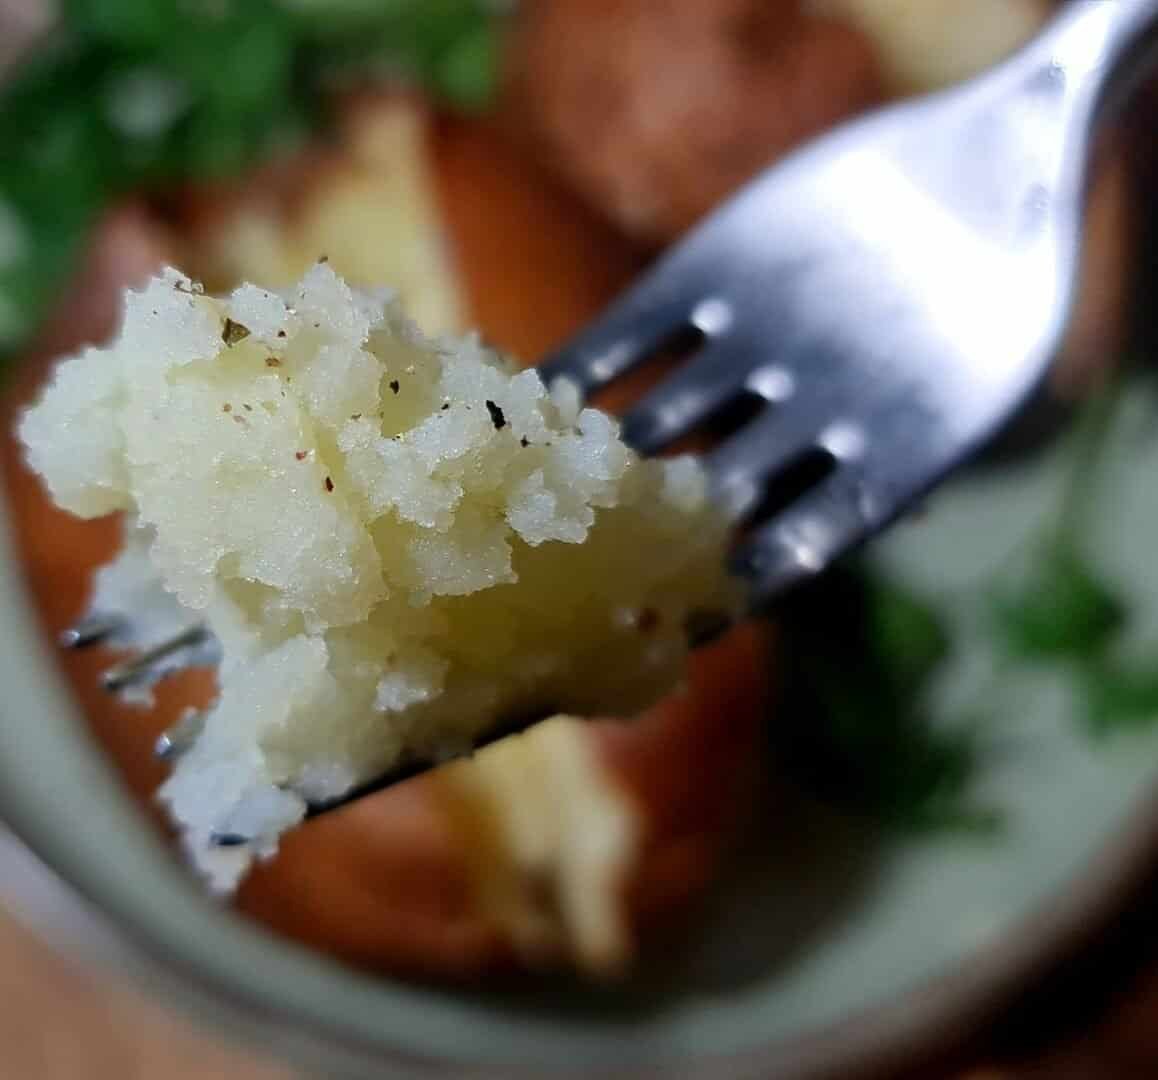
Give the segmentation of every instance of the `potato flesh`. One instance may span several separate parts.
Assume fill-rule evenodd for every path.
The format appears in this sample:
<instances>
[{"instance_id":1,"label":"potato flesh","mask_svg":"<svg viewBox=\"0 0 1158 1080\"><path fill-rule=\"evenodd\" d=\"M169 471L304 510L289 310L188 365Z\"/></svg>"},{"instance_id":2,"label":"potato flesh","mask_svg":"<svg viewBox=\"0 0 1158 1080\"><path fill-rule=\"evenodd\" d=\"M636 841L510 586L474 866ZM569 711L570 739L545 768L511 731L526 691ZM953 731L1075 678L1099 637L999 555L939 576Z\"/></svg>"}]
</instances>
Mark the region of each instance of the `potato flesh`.
<instances>
[{"instance_id":1,"label":"potato flesh","mask_svg":"<svg viewBox=\"0 0 1158 1080\"><path fill-rule=\"evenodd\" d=\"M222 641L221 693L202 734L160 791L197 860L222 890L233 886L251 854L272 853L278 833L302 818L306 799L335 797L407 756L455 752L498 721L528 710L631 714L656 700L679 680L686 655L683 625L691 611L731 609L739 597L723 571L727 525L707 499L705 477L692 460L642 461L620 441L614 420L579 404L565 386L548 393L534 371L516 372L474 338L429 342L388 298L352 291L326 265L317 265L288 300L249 286L217 301L172 270L128 299L122 336L107 350L90 350L62 364L52 385L20 425L29 458L62 506L85 517L126 509L150 535L150 559L164 587L211 625ZM220 857L206 855L212 832L256 834L252 848Z\"/></svg>"}]
</instances>

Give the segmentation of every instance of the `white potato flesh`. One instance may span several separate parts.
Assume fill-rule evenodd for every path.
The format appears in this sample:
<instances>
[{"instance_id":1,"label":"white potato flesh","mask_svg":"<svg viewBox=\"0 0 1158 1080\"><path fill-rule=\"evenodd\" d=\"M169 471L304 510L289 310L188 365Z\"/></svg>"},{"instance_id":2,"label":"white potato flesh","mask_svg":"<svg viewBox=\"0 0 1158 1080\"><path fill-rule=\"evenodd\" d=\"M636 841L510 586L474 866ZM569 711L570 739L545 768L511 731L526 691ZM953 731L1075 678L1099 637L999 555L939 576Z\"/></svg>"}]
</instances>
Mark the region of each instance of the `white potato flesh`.
<instances>
[{"instance_id":1,"label":"white potato flesh","mask_svg":"<svg viewBox=\"0 0 1158 1080\"><path fill-rule=\"evenodd\" d=\"M336 797L411 755L436 755L460 749L495 723L528 711L629 715L655 701L680 680L687 651L684 626L691 613L734 610L741 597L723 567L729 525L709 501L704 474L691 459L642 460L625 446L611 417L580 405L566 385L548 392L534 371L518 371L474 338L428 340L409 322L391 296L353 291L326 264L317 264L285 298L247 285L217 300L172 269L127 299L122 335L110 346L68 359L20 426L28 457L62 507L86 517L125 509L148 540L148 557L161 584L221 638L220 695L199 737L160 791L192 852L221 889L233 886L250 855L272 853L279 833L302 818L307 800ZM209 837L224 831L257 837L245 852L210 857Z\"/></svg>"}]
</instances>

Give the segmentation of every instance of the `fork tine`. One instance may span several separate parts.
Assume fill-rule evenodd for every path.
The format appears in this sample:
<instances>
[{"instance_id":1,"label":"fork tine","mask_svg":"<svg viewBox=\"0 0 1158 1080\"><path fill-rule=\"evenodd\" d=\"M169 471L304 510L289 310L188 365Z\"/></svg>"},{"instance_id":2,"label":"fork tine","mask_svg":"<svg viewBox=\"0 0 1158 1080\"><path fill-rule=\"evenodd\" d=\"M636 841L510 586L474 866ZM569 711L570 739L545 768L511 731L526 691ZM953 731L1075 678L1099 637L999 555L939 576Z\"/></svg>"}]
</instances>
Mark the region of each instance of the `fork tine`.
<instances>
[{"instance_id":1,"label":"fork tine","mask_svg":"<svg viewBox=\"0 0 1158 1080\"><path fill-rule=\"evenodd\" d=\"M866 537L885 525L895 514L897 504L876 498L864 482L860 468L855 463L837 466L834 472L787 507L774 515L739 546L732 556L732 569L750 582L753 606L758 607L784 591L816 575Z\"/></svg>"},{"instance_id":2,"label":"fork tine","mask_svg":"<svg viewBox=\"0 0 1158 1080\"><path fill-rule=\"evenodd\" d=\"M559 350L538 365L539 374L548 385L557 378L564 377L576 383L585 397L630 371L660 348L675 332L694 326L692 319L697 294L689 288L690 281L665 272L662 263ZM672 283L679 283L681 289L677 292Z\"/></svg>"},{"instance_id":3,"label":"fork tine","mask_svg":"<svg viewBox=\"0 0 1158 1080\"><path fill-rule=\"evenodd\" d=\"M114 693L139 684L149 682L167 670L166 665L183 650L192 649L205 643L208 637L208 630L203 625L194 625L132 658L105 671L102 676L102 683L105 689Z\"/></svg>"},{"instance_id":4,"label":"fork tine","mask_svg":"<svg viewBox=\"0 0 1158 1080\"><path fill-rule=\"evenodd\" d=\"M154 745L154 756L163 761L173 761L190 748L199 736L205 725L205 713L197 710L190 709L176 722L159 735Z\"/></svg>"},{"instance_id":5,"label":"fork tine","mask_svg":"<svg viewBox=\"0 0 1158 1080\"><path fill-rule=\"evenodd\" d=\"M107 615L89 615L60 633L59 641L63 647L71 649L80 649L96 644L113 636L125 627L127 621L123 616Z\"/></svg>"},{"instance_id":6,"label":"fork tine","mask_svg":"<svg viewBox=\"0 0 1158 1080\"><path fill-rule=\"evenodd\" d=\"M758 497L763 486L811 449L821 447L821 434L817 429L819 421L817 411L793 401L790 407L766 411L706 455L705 464L714 487L739 512L749 510Z\"/></svg>"},{"instance_id":7,"label":"fork tine","mask_svg":"<svg viewBox=\"0 0 1158 1080\"><path fill-rule=\"evenodd\" d=\"M667 376L628 411L621 422L624 440L642 455L655 454L689 433L714 415L738 394L735 372L722 362L718 351L709 344L682 367Z\"/></svg>"},{"instance_id":8,"label":"fork tine","mask_svg":"<svg viewBox=\"0 0 1158 1080\"><path fill-rule=\"evenodd\" d=\"M644 455L655 454L727 410L731 404L747 398L762 402L765 407L785 404L795 393L796 381L789 370L772 363L755 366L743 376L745 367L767 350L743 340L728 340L721 335L716 341L709 339L690 361L667 377L632 407L623 420L623 433L626 441ZM756 416L748 414L748 423L754 422L764 410L759 408Z\"/></svg>"}]
</instances>

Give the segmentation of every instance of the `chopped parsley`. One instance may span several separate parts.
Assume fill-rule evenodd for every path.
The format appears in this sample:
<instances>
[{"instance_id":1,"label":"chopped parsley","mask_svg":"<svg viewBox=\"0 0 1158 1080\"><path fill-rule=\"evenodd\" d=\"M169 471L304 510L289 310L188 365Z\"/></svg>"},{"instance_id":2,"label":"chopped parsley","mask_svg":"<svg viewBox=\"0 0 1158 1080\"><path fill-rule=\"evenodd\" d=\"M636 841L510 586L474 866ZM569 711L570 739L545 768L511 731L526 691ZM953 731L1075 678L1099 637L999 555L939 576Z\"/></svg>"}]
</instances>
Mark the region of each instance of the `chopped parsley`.
<instances>
[{"instance_id":1,"label":"chopped parsley","mask_svg":"<svg viewBox=\"0 0 1158 1080\"><path fill-rule=\"evenodd\" d=\"M971 804L969 787L981 748L973 724L947 730L935 724L927 700L927 688L950 652L951 640L944 621L925 600L873 573L855 568L836 570L790 599L785 610L785 697L774 728L774 750L796 780L820 796L875 818L888 826L906 829L992 829L1000 819L993 810Z\"/></svg>"},{"instance_id":2,"label":"chopped parsley","mask_svg":"<svg viewBox=\"0 0 1158 1080\"><path fill-rule=\"evenodd\" d=\"M1078 720L1088 734L1099 739L1158 725L1158 643L1140 650L1129 639L1136 622L1130 596L1107 574L1091 526L1100 510L1097 495L1102 490L1120 403L1131 396L1123 381L1090 402L1065 436L1063 492L1055 509L1014 564L998 574L988 590L951 591L934 599L916 595L870 566L850 566L835 571L789 598L783 607L785 696L774 727L774 748L791 775L809 791L896 828L990 830L1001 824L1001 807L977 806L972 793L975 776L987 750L986 734L1007 703L1005 677L1037 668L1061 673L1075 690ZM951 719L935 712L930 691L942 669L964 644L948 606L980 616L970 622L986 637L995 667L992 685L979 687L970 714Z\"/></svg>"},{"instance_id":3,"label":"chopped parsley","mask_svg":"<svg viewBox=\"0 0 1158 1080\"><path fill-rule=\"evenodd\" d=\"M496 74L498 5L486 0L225 0L199 4L183 0L63 0L59 30L22 63L0 92L0 349L0 360L13 354L39 324L82 251L87 234L106 207L128 193L163 190L175 184L233 175L325 121L325 104L334 90L368 76L403 76L456 108L479 109L489 101Z\"/></svg>"},{"instance_id":4,"label":"chopped parsley","mask_svg":"<svg viewBox=\"0 0 1158 1080\"><path fill-rule=\"evenodd\" d=\"M1120 379L1090 402L1074 433L1071 449L1071 469L1055 521L1040 536L1032 571L1012 589L999 584L994 592L992 608L994 628L1012 658L1066 669L1078 682L1082 698L1084 721L1089 733L1099 736L1158 723L1158 644L1151 651L1153 661L1122 658L1132 613L1128 595L1111 585L1097 566L1096 546L1088 535L1090 522L1099 511L1097 493L1109 451L1109 436L1125 393Z\"/></svg>"}]
</instances>

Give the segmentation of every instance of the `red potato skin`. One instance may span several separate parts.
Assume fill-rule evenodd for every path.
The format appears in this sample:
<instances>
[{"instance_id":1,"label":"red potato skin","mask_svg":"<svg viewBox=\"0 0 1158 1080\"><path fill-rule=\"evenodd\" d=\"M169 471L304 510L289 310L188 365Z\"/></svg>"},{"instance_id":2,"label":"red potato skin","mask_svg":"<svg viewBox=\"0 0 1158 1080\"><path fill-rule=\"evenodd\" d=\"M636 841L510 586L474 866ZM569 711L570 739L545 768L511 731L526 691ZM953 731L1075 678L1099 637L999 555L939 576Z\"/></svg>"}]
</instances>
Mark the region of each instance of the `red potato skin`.
<instances>
[{"instance_id":1,"label":"red potato skin","mask_svg":"<svg viewBox=\"0 0 1158 1080\"><path fill-rule=\"evenodd\" d=\"M749 178L808 137L884 99L885 86L870 40L843 22L806 14L800 0L721 0L711 3L687 3L680 0L533 0L521 7L508 55L507 93L512 120L538 155L594 207L627 234L650 245L674 239Z\"/></svg>"}]
</instances>

